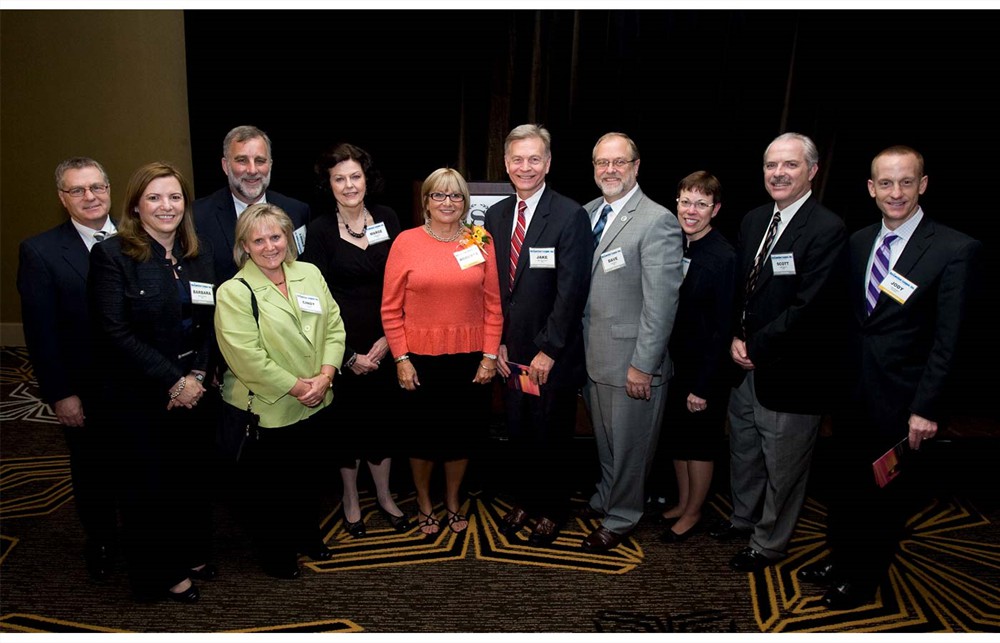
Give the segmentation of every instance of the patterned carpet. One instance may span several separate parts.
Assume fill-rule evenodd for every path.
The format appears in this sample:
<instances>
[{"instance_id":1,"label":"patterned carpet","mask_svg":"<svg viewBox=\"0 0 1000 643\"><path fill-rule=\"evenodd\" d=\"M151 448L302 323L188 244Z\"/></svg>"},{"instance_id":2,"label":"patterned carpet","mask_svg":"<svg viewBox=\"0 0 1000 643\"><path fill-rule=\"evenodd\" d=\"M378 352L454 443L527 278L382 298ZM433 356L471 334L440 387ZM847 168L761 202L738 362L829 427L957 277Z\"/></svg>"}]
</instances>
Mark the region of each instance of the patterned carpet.
<instances>
[{"instance_id":1,"label":"patterned carpet","mask_svg":"<svg viewBox=\"0 0 1000 643\"><path fill-rule=\"evenodd\" d=\"M104 586L89 581L82 563L83 536L75 515L64 440L50 410L39 401L25 350L3 349L0 360L0 632L675 632L1000 632L1000 504L995 483L996 437L954 447L944 461L948 481L941 497L910 521L910 534L874 604L848 612L830 612L818 606L819 590L799 584L793 572L825 551L825 513L821 486L835 479L836 467L818 452L810 495L786 561L757 575L731 573L726 563L742 544L717 542L702 533L679 545L661 545L655 538L662 528L645 522L619 547L604 555L587 554L578 545L593 524L574 518L551 547L530 547L526 530L508 539L496 527L509 506L489 492L504 467L501 442L470 467L466 507L471 527L461 536L445 531L433 538L392 532L369 495L362 498L369 536L355 541L342 528L337 508L330 499L325 527L336 556L323 563L304 561L302 579L281 582L264 575L253 560L249 542L221 501L216 508L216 563L222 572L216 581L199 583L203 599L194 605L132 603L122 563ZM726 470L720 469L709 513L712 518L727 514ZM593 458L593 443L578 438L578 458L587 466ZM581 466L580 502L590 483L591 468ZM409 513L415 511L412 493L402 492L399 504ZM331 466L329 499L338 495L338 473ZM397 488L405 490L405 466L401 468Z\"/></svg>"}]
</instances>

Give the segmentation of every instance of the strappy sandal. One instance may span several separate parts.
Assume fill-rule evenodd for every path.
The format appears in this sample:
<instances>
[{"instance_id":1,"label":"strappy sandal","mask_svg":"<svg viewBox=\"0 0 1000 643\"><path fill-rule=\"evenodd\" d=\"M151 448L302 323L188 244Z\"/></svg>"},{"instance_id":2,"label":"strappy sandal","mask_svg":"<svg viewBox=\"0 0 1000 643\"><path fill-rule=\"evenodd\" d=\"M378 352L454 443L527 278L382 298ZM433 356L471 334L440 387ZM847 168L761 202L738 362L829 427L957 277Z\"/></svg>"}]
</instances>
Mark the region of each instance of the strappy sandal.
<instances>
[{"instance_id":1,"label":"strappy sandal","mask_svg":"<svg viewBox=\"0 0 1000 643\"><path fill-rule=\"evenodd\" d=\"M441 526L440 520L434 517L434 515L425 513L418 509L418 515L426 518L418 522L417 525L422 534L430 536L438 534L440 532ZM428 529L433 529L433 531L428 531Z\"/></svg>"},{"instance_id":2,"label":"strappy sandal","mask_svg":"<svg viewBox=\"0 0 1000 643\"><path fill-rule=\"evenodd\" d=\"M469 522L467 517L459 513L446 509L448 516L445 524L456 534L464 532L469 527ZM464 522L465 526L461 528L455 528L456 523L461 523Z\"/></svg>"}]
</instances>

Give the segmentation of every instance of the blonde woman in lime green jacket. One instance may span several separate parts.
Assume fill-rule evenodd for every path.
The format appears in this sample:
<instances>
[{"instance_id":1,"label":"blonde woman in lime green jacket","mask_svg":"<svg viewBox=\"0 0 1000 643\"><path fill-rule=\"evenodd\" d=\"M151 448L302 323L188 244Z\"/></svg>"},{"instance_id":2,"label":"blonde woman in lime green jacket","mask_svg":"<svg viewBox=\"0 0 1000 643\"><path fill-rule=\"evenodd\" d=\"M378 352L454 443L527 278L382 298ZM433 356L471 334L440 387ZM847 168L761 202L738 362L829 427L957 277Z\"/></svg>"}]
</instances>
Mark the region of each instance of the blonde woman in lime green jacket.
<instances>
[{"instance_id":1,"label":"blonde woman in lime green jacket","mask_svg":"<svg viewBox=\"0 0 1000 643\"><path fill-rule=\"evenodd\" d=\"M314 457L325 450L319 447L335 429L336 419L329 416L333 395L331 385L342 363L345 346L345 329L338 309L319 270L309 263L297 262L291 219L279 208L271 204L256 204L247 208L236 223L234 257L241 270L217 290L215 322L219 348L229 368L224 377L222 392L227 412L245 408L252 391L252 409L260 418L260 439L245 446L239 464L242 495L252 503L249 516L262 566L267 573L280 578L298 578L298 554L304 554L316 560L328 560L331 555L319 530L319 474L323 465ZM252 307L256 299L256 319Z\"/></svg>"}]
</instances>

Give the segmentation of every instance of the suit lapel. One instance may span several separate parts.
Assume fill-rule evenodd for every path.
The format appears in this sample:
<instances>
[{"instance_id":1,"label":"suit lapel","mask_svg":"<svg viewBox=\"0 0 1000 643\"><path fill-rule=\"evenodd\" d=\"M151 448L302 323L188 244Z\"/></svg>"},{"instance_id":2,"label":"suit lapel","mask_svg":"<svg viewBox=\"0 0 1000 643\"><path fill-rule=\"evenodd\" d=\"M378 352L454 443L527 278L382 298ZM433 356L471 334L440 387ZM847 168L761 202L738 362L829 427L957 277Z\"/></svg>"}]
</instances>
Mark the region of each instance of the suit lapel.
<instances>
[{"instance_id":1,"label":"suit lapel","mask_svg":"<svg viewBox=\"0 0 1000 643\"><path fill-rule=\"evenodd\" d=\"M865 323L867 317L866 310L866 296L856 296L866 291L868 281L867 266L875 240L881 228L880 224L876 224L865 230L859 238L855 252L855 256L851 266L852 275L849 283L852 290L850 299L853 303L853 312L858 321Z\"/></svg>"},{"instance_id":2,"label":"suit lapel","mask_svg":"<svg viewBox=\"0 0 1000 643\"><path fill-rule=\"evenodd\" d=\"M551 192L546 188L541 197L533 215L525 236L515 275L515 288L525 270L529 269L530 263L530 249L539 239L547 224L551 201Z\"/></svg>"},{"instance_id":3,"label":"suit lapel","mask_svg":"<svg viewBox=\"0 0 1000 643\"><path fill-rule=\"evenodd\" d=\"M771 258L774 254L779 254L791 252L792 248L807 226L808 220L815 205L815 200L811 196L800 208L774 245L764 262L754 292L755 293L761 290L764 284L768 282L773 276L773 268ZM804 266L796 266L797 272ZM758 239L762 237L766 229ZM751 257L751 266L753 260Z\"/></svg>"},{"instance_id":4,"label":"suit lapel","mask_svg":"<svg viewBox=\"0 0 1000 643\"><path fill-rule=\"evenodd\" d=\"M610 214L602 238L595 251L592 265L592 269L596 269L601 254L607 251L614 242L616 238L635 216L635 212L643 198L643 191L639 189L617 215ZM599 200L594 208L592 215L601 207L603 200Z\"/></svg>"},{"instance_id":5,"label":"suit lapel","mask_svg":"<svg viewBox=\"0 0 1000 643\"><path fill-rule=\"evenodd\" d=\"M237 220L235 207L232 195L227 189L222 195L222 197L216 205L216 220L226 241L226 248L231 250L234 246L235 225Z\"/></svg>"},{"instance_id":6,"label":"suit lapel","mask_svg":"<svg viewBox=\"0 0 1000 643\"><path fill-rule=\"evenodd\" d=\"M903 252L894 265L890 270L906 277L926 251L931 244L934 234L933 222L925 216L908 242ZM876 305L868 319L873 318L882 310L889 306L888 302L896 303L884 293L880 293ZM917 284L918 289L921 284Z\"/></svg>"},{"instance_id":7,"label":"suit lapel","mask_svg":"<svg viewBox=\"0 0 1000 643\"><path fill-rule=\"evenodd\" d=\"M61 228L60 237L60 242L63 249L63 258L70 266L81 278L85 283L87 279L89 271L89 253L84 242L70 220L67 220Z\"/></svg>"}]
</instances>

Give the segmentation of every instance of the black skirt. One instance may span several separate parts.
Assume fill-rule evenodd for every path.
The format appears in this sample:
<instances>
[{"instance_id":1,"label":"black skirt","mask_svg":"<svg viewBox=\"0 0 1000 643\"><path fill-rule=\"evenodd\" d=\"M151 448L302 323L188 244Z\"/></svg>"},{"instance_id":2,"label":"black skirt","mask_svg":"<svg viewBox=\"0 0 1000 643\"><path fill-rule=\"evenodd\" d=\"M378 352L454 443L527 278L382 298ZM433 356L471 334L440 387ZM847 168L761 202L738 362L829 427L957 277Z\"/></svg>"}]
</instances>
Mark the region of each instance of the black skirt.
<instances>
[{"instance_id":1,"label":"black skirt","mask_svg":"<svg viewBox=\"0 0 1000 643\"><path fill-rule=\"evenodd\" d=\"M418 459L446 461L468 458L480 445L486 433L491 410L491 386L472 383L483 354L477 352L434 356L411 355L411 361L417 373L417 378L420 384L415 392L403 391L404 402L400 428L405 436L409 455Z\"/></svg>"}]
</instances>

